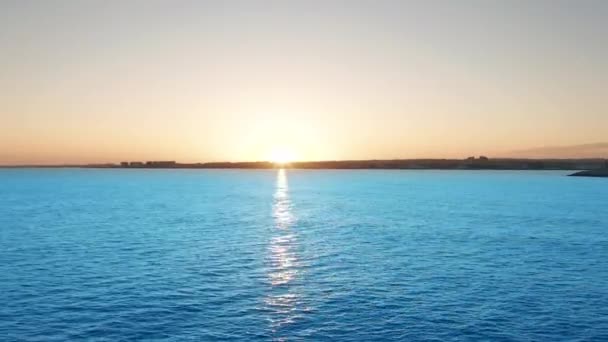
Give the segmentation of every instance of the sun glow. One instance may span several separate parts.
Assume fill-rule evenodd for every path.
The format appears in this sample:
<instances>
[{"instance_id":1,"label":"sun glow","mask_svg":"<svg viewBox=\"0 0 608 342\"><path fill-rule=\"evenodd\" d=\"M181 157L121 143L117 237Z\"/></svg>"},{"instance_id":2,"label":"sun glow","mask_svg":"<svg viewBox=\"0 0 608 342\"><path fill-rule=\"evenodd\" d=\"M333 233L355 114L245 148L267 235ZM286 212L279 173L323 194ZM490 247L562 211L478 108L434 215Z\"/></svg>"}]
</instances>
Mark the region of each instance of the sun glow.
<instances>
[{"instance_id":1,"label":"sun glow","mask_svg":"<svg viewBox=\"0 0 608 342\"><path fill-rule=\"evenodd\" d=\"M295 159L295 155L291 150L284 148L275 148L270 154L270 161L277 164L287 164L294 161Z\"/></svg>"}]
</instances>

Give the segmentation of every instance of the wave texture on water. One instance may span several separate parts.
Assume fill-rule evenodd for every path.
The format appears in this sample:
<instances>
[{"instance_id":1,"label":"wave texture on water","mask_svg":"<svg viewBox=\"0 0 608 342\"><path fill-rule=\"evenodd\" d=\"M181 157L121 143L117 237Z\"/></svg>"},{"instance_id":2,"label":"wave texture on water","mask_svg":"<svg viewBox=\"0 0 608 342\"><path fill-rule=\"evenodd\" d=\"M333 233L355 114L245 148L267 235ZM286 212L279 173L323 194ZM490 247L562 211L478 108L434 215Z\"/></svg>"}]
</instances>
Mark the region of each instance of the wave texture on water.
<instances>
[{"instance_id":1,"label":"wave texture on water","mask_svg":"<svg viewBox=\"0 0 608 342\"><path fill-rule=\"evenodd\" d=\"M21 170L0 170L0 336L4 341L126 340L266 340L523 341L608 341L608 189L604 180L564 177L567 172L501 171L442 171L156 170Z\"/></svg>"}]
</instances>

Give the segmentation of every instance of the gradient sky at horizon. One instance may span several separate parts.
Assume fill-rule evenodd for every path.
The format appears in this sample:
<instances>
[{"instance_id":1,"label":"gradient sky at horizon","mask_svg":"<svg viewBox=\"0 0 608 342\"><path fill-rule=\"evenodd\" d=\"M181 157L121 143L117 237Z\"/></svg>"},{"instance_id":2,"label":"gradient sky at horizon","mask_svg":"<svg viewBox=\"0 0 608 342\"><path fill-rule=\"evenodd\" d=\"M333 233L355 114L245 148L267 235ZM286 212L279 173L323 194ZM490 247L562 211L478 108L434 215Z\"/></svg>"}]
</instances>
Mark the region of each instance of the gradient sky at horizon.
<instances>
[{"instance_id":1,"label":"gradient sky at horizon","mask_svg":"<svg viewBox=\"0 0 608 342\"><path fill-rule=\"evenodd\" d=\"M231 1L42 1L0 0L0 164L117 162L123 160L235 161L268 159L277 150L290 150L300 160L439 157L463 157L482 154L499 156L510 151L546 146L576 145L606 141L608 125L608 1Z\"/></svg>"}]
</instances>

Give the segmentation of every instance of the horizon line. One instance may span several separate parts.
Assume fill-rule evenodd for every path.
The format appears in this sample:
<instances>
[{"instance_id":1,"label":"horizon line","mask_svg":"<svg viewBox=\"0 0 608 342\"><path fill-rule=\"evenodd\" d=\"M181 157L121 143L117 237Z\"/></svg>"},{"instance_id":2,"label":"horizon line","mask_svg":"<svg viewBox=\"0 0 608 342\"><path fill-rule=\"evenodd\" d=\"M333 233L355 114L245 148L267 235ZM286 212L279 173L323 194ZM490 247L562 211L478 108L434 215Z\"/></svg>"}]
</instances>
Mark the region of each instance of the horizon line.
<instances>
[{"instance_id":1,"label":"horizon line","mask_svg":"<svg viewBox=\"0 0 608 342\"><path fill-rule=\"evenodd\" d=\"M280 163L269 160L237 161L211 161L181 162L174 160L125 160L117 162L72 163L36 163L0 164L0 168L26 168L30 167L35 168L72 167L76 168L81 167L113 167L133 168L151 166L161 166L157 163L167 163L167 165L179 166L198 165L196 166L227 164L261 164L280 165L287 166L295 164L328 163L369 162L397 162L401 161L405 162L420 161L480 161L484 160L503 161L601 161L607 161L608 157L576 157L560 158L550 157L540 158L518 157L491 157L483 156L472 156L464 158L405 158L361 159L338 159L316 160L297 160ZM121 163L135 163L139 165L125 165Z\"/></svg>"}]
</instances>

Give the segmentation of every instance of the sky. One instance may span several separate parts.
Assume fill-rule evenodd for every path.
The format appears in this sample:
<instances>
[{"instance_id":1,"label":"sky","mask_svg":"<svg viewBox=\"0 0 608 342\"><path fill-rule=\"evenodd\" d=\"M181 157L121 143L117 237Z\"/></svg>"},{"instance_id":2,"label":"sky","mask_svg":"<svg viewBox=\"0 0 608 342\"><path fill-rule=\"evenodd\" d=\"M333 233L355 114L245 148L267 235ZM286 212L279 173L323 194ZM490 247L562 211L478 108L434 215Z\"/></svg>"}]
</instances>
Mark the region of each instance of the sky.
<instances>
[{"instance_id":1,"label":"sky","mask_svg":"<svg viewBox=\"0 0 608 342\"><path fill-rule=\"evenodd\" d=\"M513 152L548 147L555 158L555 146L586 146L608 142L608 1L515 0L443 1L317 0L295 1L151 1L58 1L1 0L0 5L0 164L47 164L117 162L124 160L233 161L269 160L279 156L299 160L423 158L463 158L470 155L513 156ZM570 158L577 152L566 148Z\"/></svg>"}]
</instances>

